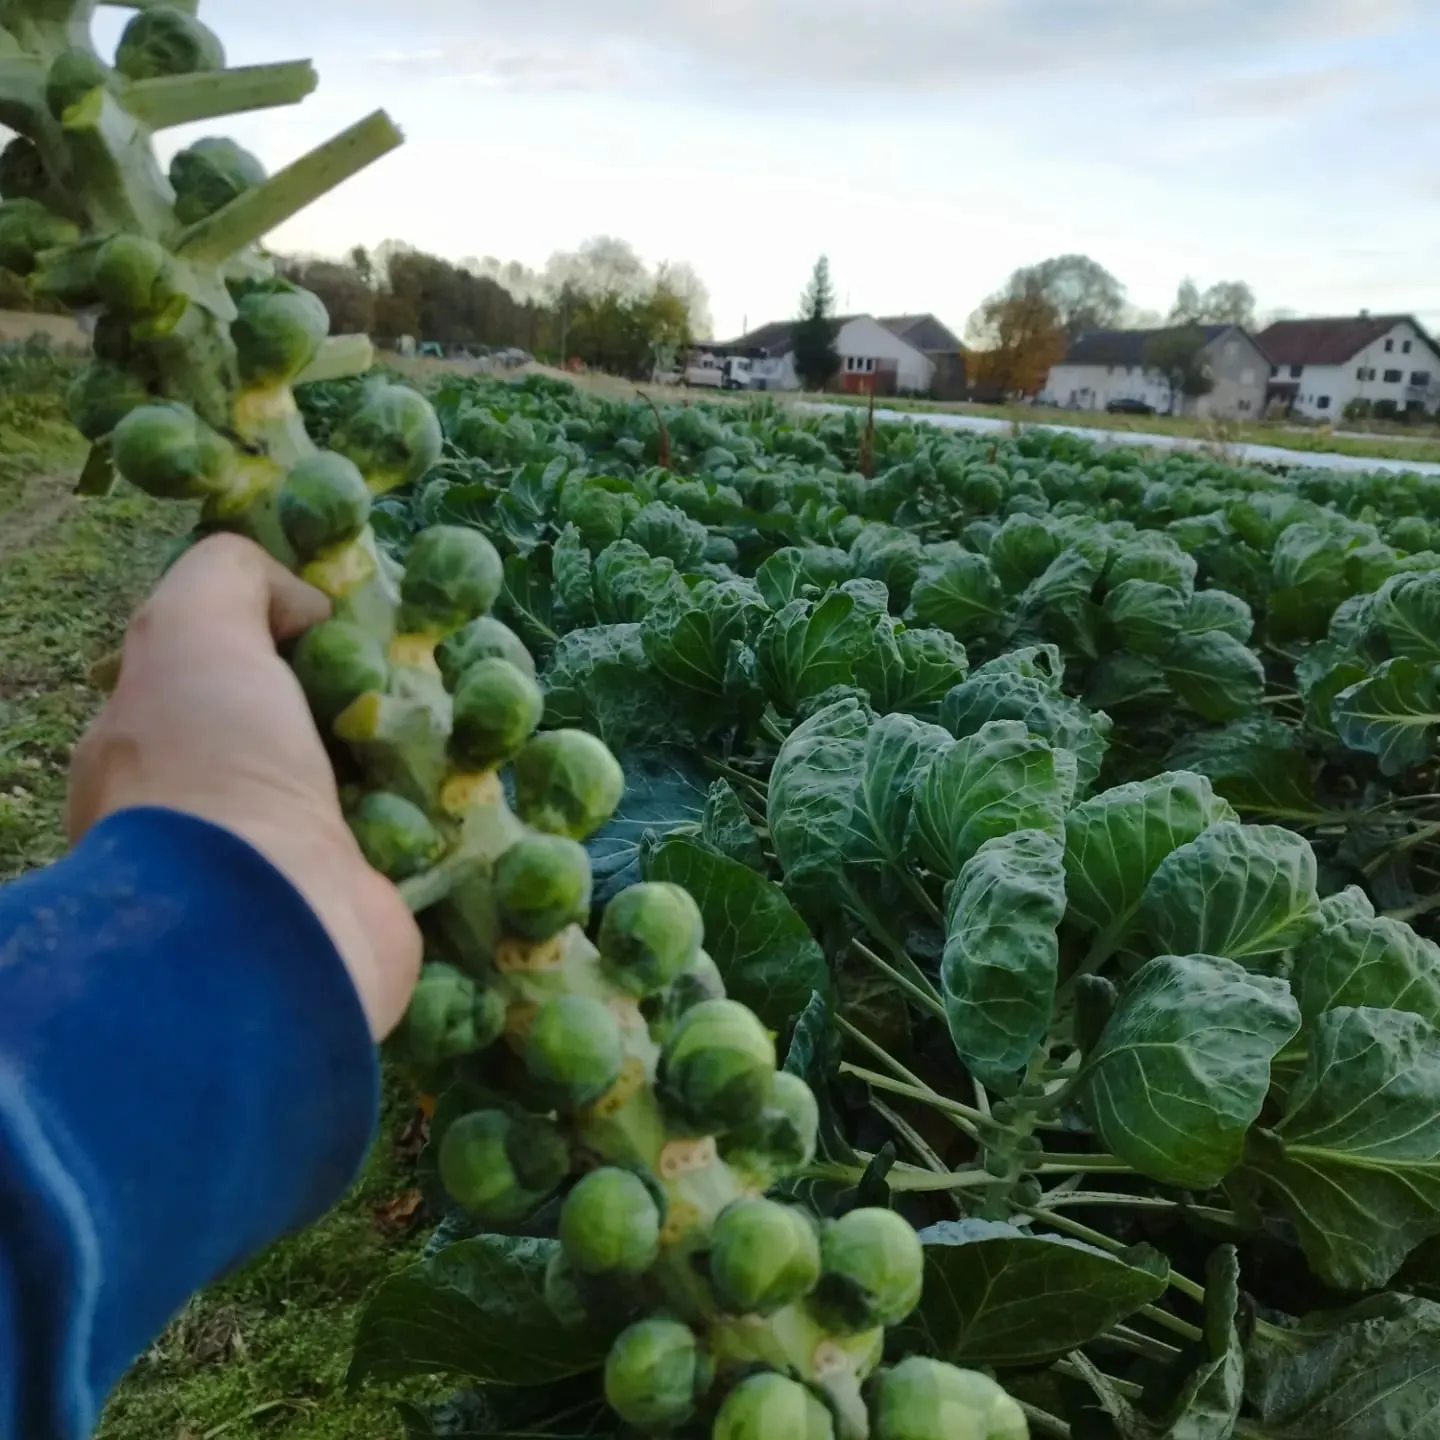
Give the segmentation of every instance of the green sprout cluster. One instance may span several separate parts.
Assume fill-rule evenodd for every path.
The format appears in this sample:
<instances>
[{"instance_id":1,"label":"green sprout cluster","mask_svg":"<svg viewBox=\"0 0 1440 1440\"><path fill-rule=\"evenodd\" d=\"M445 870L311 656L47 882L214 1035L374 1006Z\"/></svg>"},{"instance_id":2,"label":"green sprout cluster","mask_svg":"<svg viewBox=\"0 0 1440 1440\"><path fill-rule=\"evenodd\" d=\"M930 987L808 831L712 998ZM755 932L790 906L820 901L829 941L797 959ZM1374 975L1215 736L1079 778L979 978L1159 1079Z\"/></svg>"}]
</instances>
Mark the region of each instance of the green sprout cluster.
<instances>
[{"instance_id":1,"label":"green sprout cluster","mask_svg":"<svg viewBox=\"0 0 1440 1440\"><path fill-rule=\"evenodd\" d=\"M539 731L545 702L524 644L489 613L504 585L500 557L479 531L440 525L419 534L401 566L380 550L367 521L374 496L415 481L440 457L442 432L428 401L409 388L375 382L323 450L309 439L292 394L295 383L368 371L373 355L365 337L332 337L322 301L279 276L258 245L266 233L401 141L379 112L275 174L229 139L202 138L161 168L152 139L160 129L302 100L316 82L308 62L226 69L222 42L184 6L141 5L108 63L89 38L93 0L0 0L0 123L17 133L0 156L0 262L43 294L96 314L95 357L68 397L73 422L93 445L80 488L104 493L118 475L154 496L202 501L198 532L242 532L332 598L334 614L299 640L291 662L335 755L352 828L365 854L423 916L428 960L397 1046L431 1093L443 1094L433 1125L439 1176L450 1196L483 1226L512 1227L555 1203L561 1244L546 1290L559 1324L630 1315L605 1364L605 1393L619 1416L644 1434L705 1434L720 1440L1014 1440L1027 1434L1021 1409L988 1377L916 1357L884 1369L885 1328L905 1320L920 1299L924 1265L915 1231L888 1209L858 1209L827 1223L765 1194L814 1159L818 1107L802 1079L777 1071L774 1037L724 991L691 896L672 884L640 883L610 901L590 941L591 872L583 842L615 812L624 785L620 765L600 741L577 729Z\"/></svg>"}]
</instances>

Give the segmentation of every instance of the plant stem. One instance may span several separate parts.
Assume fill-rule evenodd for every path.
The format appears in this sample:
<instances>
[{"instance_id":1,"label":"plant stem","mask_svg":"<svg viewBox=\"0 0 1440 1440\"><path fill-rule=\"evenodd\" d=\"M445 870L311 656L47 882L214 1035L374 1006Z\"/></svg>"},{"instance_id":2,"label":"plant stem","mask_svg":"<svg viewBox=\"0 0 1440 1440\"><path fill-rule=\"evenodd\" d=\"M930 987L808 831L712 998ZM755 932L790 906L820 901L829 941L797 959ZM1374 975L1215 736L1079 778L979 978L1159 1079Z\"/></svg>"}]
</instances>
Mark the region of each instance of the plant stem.
<instances>
[{"instance_id":1,"label":"plant stem","mask_svg":"<svg viewBox=\"0 0 1440 1440\"><path fill-rule=\"evenodd\" d=\"M1096 1374L1102 1376L1120 1394L1128 1399L1140 1399L1143 1395L1143 1386L1103 1374L1081 1355L1082 1364L1077 1364L1072 1358L1056 1361L1053 1368L1058 1372L1070 1378L1088 1382L1086 1368L1093 1369Z\"/></svg>"},{"instance_id":2,"label":"plant stem","mask_svg":"<svg viewBox=\"0 0 1440 1440\"><path fill-rule=\"evenodd\" d=\"M943 1006L942 998L929 979L910 955L905 946L890 933L884 924L852 886L845 882L843 888L847 901L873 935L882 941L899 967L911 975L917 985L929 994L934 1002Z\"/></svg>"},{"instance_id":3,"label":"plant stem","mask_svg":"<svg viewBox=\"0 0 1440 1440\"><path fill-rule=\"evenodd\" d=\"M1111 1173L1118 1174L1135 1174L1134 1168L1114 1156L1104 1154L1089 1156L1055 1155L1046 1154L1041 1159L1046 1173L1059 1174Z\"/></svg>"},{"instance_id":4,"label":"plant stem","mask_svg":"<svg viewBox=\"0 0 1440 1440\"><path fill-rule=\"evenodd\" d=\"M945 1192L1011 1184L1008 1180L998 1179L981 1170L967 1170L938 1174L913 1166L898 1164L888 1173L887 1184L893 1189L905 1192ZM837 1162L814 1162L803 1173L807 1178L837 1181L854 1184L864 1177L866 1167L862 1165L847 1165ZM858 1151L863 1160L871 1158Z\"/></svg>"},{"instance_id":5,"label":"plant stem","mask_svg":"<svg viewBox=\"0 0 1440 1440\"><path fill-rule=\"evenodd\" d=\"M479 862L475 856L463 850L455 850L430 869L401 882L397 888L413 913L417 914L442 902L475 873Z\"/></svg>"},{"instance_id":6,"label":"plant stem","mask_svg":"<svg viewBox=\"0 0 1440 1440\"><path fill-rule=\"evenodd\" d=\"M722 776L752 788L763 803L768 798L768 787L766 783L718 758L706 756L704 760L705 766Z\"/></svg>"},{"instance_id":7,"label":"plant stem","mask_svg":"<svg viewBox=\"0 0 1440 1440\"><path fill-rule=\"evenodd\" d=\"M968 1106L919 1087L908 1085L847 1062L841 1062L840 1071L864 1080L873 1087L903 1096L943 1112L965 1119L977 1127L991 1125L984 1115Z\"/></svg>"},{"instance_id":8,"label":"plant stem","mask_svg":"<svg viewBox=\"0 0 1440 1440\"><path fill-rule=\"evenodd\" d=\"M938 1155L908 1121L890 1106L873 1096L870 1101L871 1108L884 1119L907 1143L927 1168L937 1173L948 1173L948 1169Z\"/></svg>"},{"instance_id":9,"label":"plant stem","mask_svg":"<svg viewBox=\"0 0 1440 1440\"><path fill-rule=\"evenodd\" d=\"M1203 1330L1156 1306L1147 1304L1138 1312L1154 1323L1191 1342L1197 1342L1203 1339Z\"/></svg>"},{"instance_id":10,"label":"plant stem","mask_svg":"<svg viewBox=\"0 0 1440 1440\"><path fill-rule=\"evenodd\" d=\"M899 870L902 882L915 898L928 917L937 925L943 929L945 925L944 915L919 880L909 869L902 866Z\"/></svg>"},{"instance_id":11,"label":"plant stem","mask_svg":"<svg viewBox=\"0 0 1440 1440\"><path fill-rule=\"evenodd\" d=\"M1172 1363L1181 1353L1179 1348L1123 1325L1118 1325L1104 1335L1103 1340L1140 1355L1166 1363Z\"/></svg>"},{"instance_id":12,"label":"plant stem","mask_svg":"<svg viewBox=\"0 0 1440 1440\"><path fill-rule=\"evenodd\" d=\"M916 1003L944 1022L947 1018L943 1001L904 975L858 939L852 939L851 944L855 952L880 971L911 996Z\"/></svg>"},{"instance_id":13,"label":"plant stem","mask_svg":"<svg viewBox=\"0 0 1440 1440\"><path fill-rule=\"evenodd\" d=\"M132 82L124 88L124 104L140 121L154 130L260 109L298 104L314 90L319 79L309 60L229 68L222 71L159 77Z\"/></svg>"},{"instance_id":14,"label":"plant stem","mask_svg":"<svg viewBox=\"0 0 1440 1440\"><path fill-rule=\"evenodd\" d=\"M1364 865L1363 872L1367 875L1372 875L1393 857L1423 844L1440 834L1440 823L1431 823L1422 826L1406 836L1402 837Z\"/></svg>"},{"instance_id":15,"label":"plant stem","mask_svg":"<svg viewBox=\"0 0 1440 1440\"><path fill-rule=\"evenodd\" d=\"M1063 1420L1023 1400L1011 1397L1023 1412L1029 1425L1034 1432L1055 1437L1059 1440L1071 1440L1072 1434L1071 1427Z\"/></svg>"},{"instance_id":16,"label":"plant stem","mask_svg":"<svg viewBox=\"0 0 1440 1440\"><path fill-rule=\"evenodd\" d=\"M767 737L779 745L783 745L788 737L768 714L760 716L760 727Z\"/></svg>"}]
</instances>

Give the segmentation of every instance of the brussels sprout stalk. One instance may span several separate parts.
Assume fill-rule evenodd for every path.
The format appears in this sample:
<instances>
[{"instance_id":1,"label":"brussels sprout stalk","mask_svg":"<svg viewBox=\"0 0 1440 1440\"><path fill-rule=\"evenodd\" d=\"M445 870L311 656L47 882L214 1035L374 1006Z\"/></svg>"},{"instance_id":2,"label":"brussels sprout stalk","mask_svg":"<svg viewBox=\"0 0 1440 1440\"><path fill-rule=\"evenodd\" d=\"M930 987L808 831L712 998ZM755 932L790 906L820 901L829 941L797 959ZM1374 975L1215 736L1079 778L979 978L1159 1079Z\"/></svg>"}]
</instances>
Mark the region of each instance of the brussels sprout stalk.
<instances>
[{"instance_id":1,"label":"brussels sprout stalk","mask_svg":"<svg viewBox=\"0 0 1440 1440\"><path fill-rule=\"evenodd\" d=\"M428 962L395 1048L428 1094L446 1093L436 1112L437 1174L454 1202L484 1226L514 1227L558 1199L560 1256L546 1287L559 1324L573 1324L609 1280L635 1299L642 1315L616 1342L605 1368L605 1392L625 1422L648 1434L698 1422L716 1439L868 1440L873 1430L863 1387L880 1361L885 1326L900 1323L919 1300L923 1261L913 1230L890 1211L857 1211L826 1225L760 1196L779 1179L803 1172L814 1157L819 1109L803 1080L777 1072L774 1036L725 994L693 899L673 885L641 884L613 899L589 939L591 872L583 842L615 813L625 777L603 743L579 730L539 730L545 703L524 645L490 614L504 583L500 556L478 530L439 524L419 533L400 564L381 551L368 521L374 496L418 481L441 457L440 421L419 392L376 380L320 450L307 434L292 391L297 382L366 371L373 357L366 337L328 337L324 307L252 248L267 232L400 143L399 131L379 111L267 179L258 159L224 138L198 141L161 172L152 144L157 127L302 99L315 80L306 62L226 71L219 39L183 6L138 5L110 68L89 45L89 0L0 0L0 42L21 54L0 60L0 117L26 140L3 170L26 193L0 203L0 249L37 287L100 310L93 364L69 395L72 418L93 444L80 490L103 493L114 471L155 496L203 501L201 529L242 532L332 598L333 614L297 640L289 659L324 736L346 763L345 811L360 848L421 917ZM908 1373L884 1391L892 1410L904 1384L933 1396L934 1425L878 1434L875 1440L950 1440L947 1416L985 1390L943 1367Z\"/></svg>"}]
</instances>

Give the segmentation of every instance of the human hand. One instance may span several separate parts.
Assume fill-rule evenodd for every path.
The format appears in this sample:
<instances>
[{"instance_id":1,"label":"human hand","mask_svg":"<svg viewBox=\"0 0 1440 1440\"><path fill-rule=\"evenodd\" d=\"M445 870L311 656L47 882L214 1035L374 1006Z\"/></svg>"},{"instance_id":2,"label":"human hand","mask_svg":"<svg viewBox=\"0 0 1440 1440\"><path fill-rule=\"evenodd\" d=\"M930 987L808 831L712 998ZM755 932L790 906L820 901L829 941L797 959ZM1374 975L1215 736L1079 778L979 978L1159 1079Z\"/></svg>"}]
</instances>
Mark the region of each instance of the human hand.
<instances>
[{"instance_id":1,"label":"human hand","mask_svg":"<svg viewBox=\"0 0 1440 1440\"><path fill-rule=\"evenodd\" d=\"M276 650L276 642L296 635L329 615L329 599L282 568L253 543L231 534L204 539L179 559L129 625L118 682L109 700L76 749L71 770L67 825L72 843L106 815L135 806L159 806L205 818L249 842L293 883L323 923L349 971L376 1039L388 1034L403 1014L420 965L421 941L412 916L393 884L369 867L343 818L331 766L298 683Z\"/></svg>"}]
</instances>

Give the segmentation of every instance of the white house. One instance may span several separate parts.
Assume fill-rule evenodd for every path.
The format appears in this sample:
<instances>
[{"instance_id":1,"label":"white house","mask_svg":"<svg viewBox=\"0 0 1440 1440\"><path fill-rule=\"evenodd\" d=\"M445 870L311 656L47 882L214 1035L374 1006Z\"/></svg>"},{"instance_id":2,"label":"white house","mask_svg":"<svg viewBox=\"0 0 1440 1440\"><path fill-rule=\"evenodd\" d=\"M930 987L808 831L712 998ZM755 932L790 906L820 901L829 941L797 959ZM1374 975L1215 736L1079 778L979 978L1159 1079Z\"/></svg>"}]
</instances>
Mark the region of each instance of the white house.
<instances>
[{"instance_id":1,"label":"white house","mask_svg":"<svg viewBox=\"0 0 1440 1440\"><path fill-rule=\"evenodd\" d=\"M835 343L842 365L834 383L842 390L906 394L929 394L935 379L938 355L961 352L961 342L933 316L907 316L881 320L866 314L839 318ZM794 390L802 388L794 366L794 321L770 323L724 344L704 347L718 354L750 356L752 381L756 388ZM934 355L920 346L933 347Z\"/></svg>"},{"instance_id":2,"label":"white house","mask_svg":"<svg viewBox=\"0 0 1440 1440\"><path fill-rule=\"evenodd\" d=\"M1276 321L1258 337L1272 361L1269 397L1297 415L1320 420L1342 421L1350 407L1384 416L1415 410L1434 410L1440 401L1440 350L1414 318L1402 315L1372 316L1362 312L1359 316Z\"/></svg>"},{"instance_id":3,"label":"white house","mask_svg":"<svg viewBox=\"0 0 1440 1440\"><path fill-rule=\"evenodd\" d=\"M1171 387L1167 378L1149 363L1150 346L1156 337L1169 332L1161 330L1088 331L1072 342L1063 361L1051 368L1041 401L1072 409L1102 410L1114 402L1139 402L1160 413L1172 413ZM1218 324L1202 326L1207 341L1201 354L1212 381L1212 390L1202 397L1180 397L1173 406L1174 412L1201 417L1258 418L1263 412L1271 362L1257 340L1241 327Z\"/></svg>"}]
</instances>

